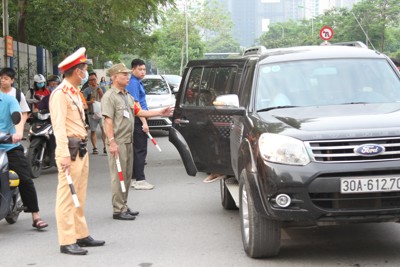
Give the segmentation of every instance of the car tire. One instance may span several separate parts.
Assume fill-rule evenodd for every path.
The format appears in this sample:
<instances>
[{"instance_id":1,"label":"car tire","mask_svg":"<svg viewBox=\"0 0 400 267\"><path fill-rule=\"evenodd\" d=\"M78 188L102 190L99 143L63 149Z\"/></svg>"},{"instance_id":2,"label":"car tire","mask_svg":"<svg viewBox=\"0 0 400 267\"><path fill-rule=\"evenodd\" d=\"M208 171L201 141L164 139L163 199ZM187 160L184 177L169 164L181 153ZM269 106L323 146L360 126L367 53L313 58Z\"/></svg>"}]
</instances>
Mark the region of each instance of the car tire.
<instances>
[{"instance_id":1,"label":"car tire","mask_svg":"<svg viewBox=\"0 0 400 267\"><path fill-rule=\"evenodd\" d=\"M239 185L240 219L242 238L244 249L247 255L252 258L266 258L278 255L280 249L281 223L278 221L272 220L259 214L255 209L254 205L254 201L251 190L249 188L248 182L244 181L242 176Z\"/></svg>"},{"instance_id":2,"label":"car tire","mask_svg":"<svg viewBox=\"0 0 400 267\"><path fill-rule=\"evenodd\" d=\"M220 180L220 185L221 199L221 203L224 209L229 210L234 210L238 209L234 200L231 194L226 185L226 180L231 179L235 179L233 178L228 178Z\"/></svg>"}]
</instances>

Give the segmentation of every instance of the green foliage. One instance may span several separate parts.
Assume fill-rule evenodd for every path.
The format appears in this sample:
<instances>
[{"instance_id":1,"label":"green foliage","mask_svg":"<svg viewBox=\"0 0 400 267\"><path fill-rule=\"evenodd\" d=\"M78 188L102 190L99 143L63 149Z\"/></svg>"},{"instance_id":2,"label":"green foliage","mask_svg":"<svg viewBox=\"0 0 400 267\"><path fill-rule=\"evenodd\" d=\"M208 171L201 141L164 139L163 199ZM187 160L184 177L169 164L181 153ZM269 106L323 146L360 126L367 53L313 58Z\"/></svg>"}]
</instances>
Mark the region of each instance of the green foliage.
<instances>
[{"instance_id":1,"label":"green foliage","mask_svg":"<svg viewBox=\"0 0 400 267\"><path fill-rule=\"evenodd\" d=\"M262 35L258 40L258 44L264 45L269 48L294 46L301 45L318 44L323 42L319 36L319 30L324 26L330 26L334 31L334 35L330 42L361 41L374 48L389 55L392 54L400 54L400 44L398 41L400 37L400 30L397 28L400 21L400 1L396 0L364 0L353 6L352 10L334 8L310 20L298 21L290 21L283 23L277 23L270 25L270 30ZM311 35L310 30L313 25L314 31Z\"/></svg>"},{"instance_id":2,"label":"green foliage","mask_svg":"<svg viewBox=\"0 0 400 267\"><path fill-rule=\"evenodd\" d=\"M162 13L162 7L175 2L171 0L55 0L14 0L9 2L10 26L10 35L17 36L20 41L27 42L32 45L44 47L49 50L55 52L58 56L54 62L58 62L77 47L83 46L87 48L88 57L93 59L95 65L100 66L107 60L118 61L121 54L126 53L133 53L148 56L153 52L156 39L151 34L151 26L158 21ZM25 26L17 28L17 23Z\"/></svg>"},{"instance_id":3,"label":"green foliage","mask_svg":"<svg viewBox=\"0 0 400 267\"><path fill-rule=\"evenodd\" d=\"M231 34L233 24L229 15L218 3L217 1L205 2L199 5L197 1L188 1L187 14L177 9L171 9L166 12L165 19L162 21L161 26L155 33L158 39L158 43L155 55L151 58L161 72L176 74L182 74L184 64L186 64L186 18L188 22L188 44L189 50L188 52L190 60L202 58L205 52L237 52L241 50L238 43Z\"/></svg>"}]
</instances>

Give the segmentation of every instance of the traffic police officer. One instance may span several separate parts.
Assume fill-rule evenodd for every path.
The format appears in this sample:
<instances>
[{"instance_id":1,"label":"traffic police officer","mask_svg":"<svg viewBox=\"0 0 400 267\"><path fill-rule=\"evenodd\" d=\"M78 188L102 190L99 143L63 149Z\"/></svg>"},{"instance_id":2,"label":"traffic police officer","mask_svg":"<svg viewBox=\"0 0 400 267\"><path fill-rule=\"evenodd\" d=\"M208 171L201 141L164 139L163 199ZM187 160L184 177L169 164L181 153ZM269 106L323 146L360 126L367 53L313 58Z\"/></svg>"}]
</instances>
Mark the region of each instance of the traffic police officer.
<instances>
[{"instance_id":1,"label":"traffic police officer","mask_svg":"<svg viewBox=\"0 0 400 267\"><path fill-rule=\"evenodd\" d=\"M161 116L170 116L174 108L169 107L157 110L142 110L139 103L134 101L133 97L125 89L129 82L131 70L127 68L123 63L112 65L108 72L112 79L112 86L103 96L101 101L102 113L104 117L104 128L107 139L107 151L109 167L112 183L112 193L113 219L124 220L134 220L138 212L131 211L127 205L128 191L122 193L116 162L116 158L120 159L122 173L124 180L125 188L130 188L133 168L133 138L134 116L146 117Z\"/></svg>"},{"instance_id":2,"label":"traffic police officer","mask_svg":"<svg viewBox=\"0 0 400 267\"><path fill-rule=\"evenodd\" d=\"M105 241L94 240L89 234L84 212L89 166L89 161L88 154L86 150L87 133L82 102L79 93L80 89L78 87L88 77L85 53L86 49L82 47L62 61L58 66L60 70L64 73L65 78L62 82L52 93L50 99L50 110L54 132L56 139L56 158L58 169L58 182L56 204L56 219L57 223L59 244L61 253L76 255L85 255L88 251L80 247L97 246L104 245ZM81 207L75 207L66 175L70 175Z\"/></svg>"}]
</instances>

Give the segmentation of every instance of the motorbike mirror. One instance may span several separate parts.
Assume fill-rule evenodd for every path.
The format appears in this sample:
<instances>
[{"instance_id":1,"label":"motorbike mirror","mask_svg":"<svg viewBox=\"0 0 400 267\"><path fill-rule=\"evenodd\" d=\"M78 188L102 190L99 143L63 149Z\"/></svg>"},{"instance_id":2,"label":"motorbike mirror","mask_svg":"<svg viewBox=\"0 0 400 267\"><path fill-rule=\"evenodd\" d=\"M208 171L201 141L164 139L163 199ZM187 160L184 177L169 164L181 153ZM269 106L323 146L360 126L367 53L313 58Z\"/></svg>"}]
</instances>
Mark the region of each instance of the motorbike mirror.
<instances>
[{"instance_id":1,"label":"motorbike mirror","mask_svg":"<svg viewBox=\"0 0 400 267\"><path fill-rule=\"evenodd\" d=\"M12 121L14 125L15 123L15 125L19 123L21 120L21 113L19 112L13 112L11 116L12 116Z\"/></svg>"}]
</instances>

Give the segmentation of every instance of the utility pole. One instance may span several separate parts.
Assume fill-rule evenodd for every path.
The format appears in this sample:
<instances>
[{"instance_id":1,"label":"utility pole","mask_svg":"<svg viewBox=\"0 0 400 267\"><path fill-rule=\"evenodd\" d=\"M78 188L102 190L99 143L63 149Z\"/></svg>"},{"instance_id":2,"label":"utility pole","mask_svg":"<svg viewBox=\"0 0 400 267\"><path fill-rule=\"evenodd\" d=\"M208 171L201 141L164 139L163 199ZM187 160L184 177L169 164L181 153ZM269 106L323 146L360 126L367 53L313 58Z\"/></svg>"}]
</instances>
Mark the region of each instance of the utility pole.
<instances>
[{"instance_id":1,"label":"utility pole","mask_svg":"<svg viewBox=\"0 0 400 267\"><path fill-rule=\"evenodd\" d=\"M189 55L188 48L189 50L188 37L188 22L187 5L187 1L185 0L185 24L186 22L185 28L186 50L186 64L188 63L189 59Z\"/></svg>"},{"instance_id":2,"label":"utility pole","mask_svg":"<svg viewBox=\"0 0 400 267\"><path fill-rule=\"evenodd\" d=\"M3 16L3 25L4 51L4 66L7 67L8 67L8 63L7 48L7 41L6 36L10 35L9 34L8 15L8 0L2 0Z\"/></svg>"}]
</instances>

